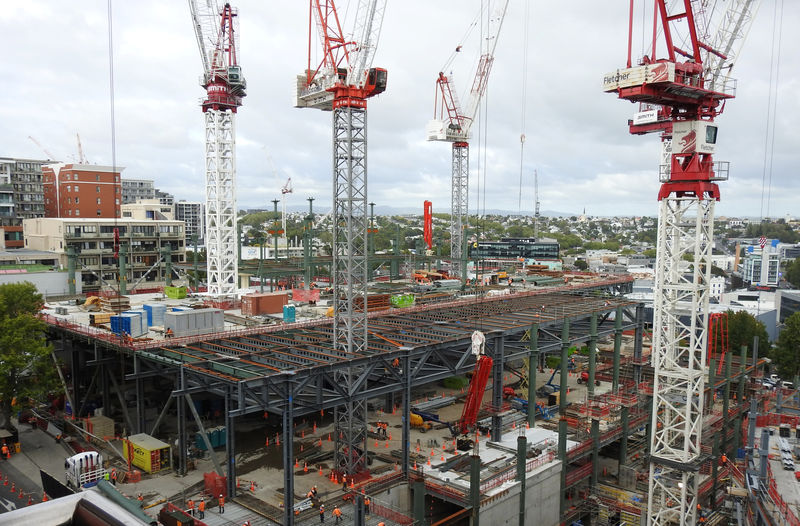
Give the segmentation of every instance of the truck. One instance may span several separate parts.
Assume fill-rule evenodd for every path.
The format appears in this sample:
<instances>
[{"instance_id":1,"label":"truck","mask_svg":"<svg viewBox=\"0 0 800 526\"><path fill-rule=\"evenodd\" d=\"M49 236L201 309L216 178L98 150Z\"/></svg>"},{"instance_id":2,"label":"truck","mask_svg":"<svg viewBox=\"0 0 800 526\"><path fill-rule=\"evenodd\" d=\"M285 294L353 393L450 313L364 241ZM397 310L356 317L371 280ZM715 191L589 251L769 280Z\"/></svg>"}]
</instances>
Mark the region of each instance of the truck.
<instances>
[{"instance_id":1,"label":"truck","mask_svg":"<svg viewBox=\"0 0 800 526\"><path fill-rule=\"evenodd\" d=\"M65 474L66 484L68 488L79 491L96 485L98 481L104 479L106 474L106 470L103 466L103 457L99 452L91 451L87 451L71 456L65 460Z\"/></svg>"}]
</instances>

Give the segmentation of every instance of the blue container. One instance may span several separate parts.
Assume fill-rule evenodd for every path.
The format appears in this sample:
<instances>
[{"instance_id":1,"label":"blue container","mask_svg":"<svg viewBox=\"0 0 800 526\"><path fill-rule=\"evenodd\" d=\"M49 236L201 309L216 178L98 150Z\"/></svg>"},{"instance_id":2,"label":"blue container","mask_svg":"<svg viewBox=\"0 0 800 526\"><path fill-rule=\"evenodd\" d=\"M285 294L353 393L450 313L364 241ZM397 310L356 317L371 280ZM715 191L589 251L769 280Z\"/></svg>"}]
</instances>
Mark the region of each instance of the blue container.
<instances>
[{"instance_id":1,"label":"blue container","mask_svg":"<svg viewBox=\"0 0 800 526\"><path fill-rule=\"evenodd\" d=\"M737 451L737 458L741 459L745 458L745 456L746 450L743 448L738 448Z\"/></svg>"},{"instance_id":2,"label":"blue container","mask_svg":"<svg viewBox=\"0 0 800 526\"><path fill-rule=\"evenodd\" d=\"M294 323L296 318L296 311L295 306L291 305L283 305L283 321L286 323Z\"/></svg>"}]
</instances>

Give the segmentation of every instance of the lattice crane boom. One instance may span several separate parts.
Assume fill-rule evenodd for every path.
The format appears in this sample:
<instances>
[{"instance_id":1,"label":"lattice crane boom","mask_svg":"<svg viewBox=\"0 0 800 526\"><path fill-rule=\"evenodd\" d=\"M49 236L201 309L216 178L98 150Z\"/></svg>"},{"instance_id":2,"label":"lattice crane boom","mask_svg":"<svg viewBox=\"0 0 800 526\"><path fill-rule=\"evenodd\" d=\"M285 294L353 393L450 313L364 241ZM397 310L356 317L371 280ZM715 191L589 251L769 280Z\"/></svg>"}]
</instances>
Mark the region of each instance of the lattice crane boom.
<instances>
[{"instance_id":1,"label":"lattice crane boom","mask_svg":"<svg viewBox=\"0 0 800 526\"><path fill-rule=\"evenodd\" d=\"M309 21L309 32L315 24L322 49L322 61L312 66L312 37L310 33L307 70L297 77L295 106L333 111L333 287L334 291L333 346L336 352L357 354L365 350L367 345L367 190L367 99L385 91L388 71L371 66L379 38L386 0L360 0L353 34L358 40L346 38L333 0L310 0L310 14L315 22ZM335 380L348 394L347 402L335 410L334 470L349 477L367 470L366 453L367 442L366 401L354 395L361 387L358 367L348 372L339 373Z\"/></svg>"},{"instance_id":2,"label":"lattice crane boom","mask_svg":"<svg viewBox=\"0 0 800 526\"><path fill-rule=\"evenodd\" d=\"M711 251L713 244L714 205L720 198L718 182L727 179L728 164L713 161L718 129L713 120L723 111L725 101L734 98L731 81L722 82L719 74L733 46L732 40L746 34L755 1L737 3L738 21L723 20L712 45L704 42L695 15L708 6L694 4L692 0L672 1L656 0L653 15L654 32L651 55L636 66L631 66L631 39L628 44L628 67L606 74L603 89L631 102L648 104L658 109L629 123L631 133L662 132L662 164L660 168L659 215L655 282L652 359L654 375L647 525L694 525L698 519L700 467L706 460L702 451L702 427L705 381L707 364ZM692 271L687 275L677 270L686 255L692 259ZM662 35L665 58L658 58L656 37ZM633 15L631 11L629 33L632 34ZM679 47L676 42L688 42L688 46Z\"/></svg>"},{"instance_id":3,"label":"lattice crane boom","mask_svg":"<svg viewBox=\"0 0 800 526\"><path fill-rule=\"evenodd\" d=\"M236 210L236 165L235 116L245 94L246 84L238 59L238 12L227 3L220 9L214 0L188 0L192 22L203 66L203 74L199 82L206 91L206 96L201 103L205 124L206 228L208 291L212 296L223 297L236 295L238 276Z\"/></svg>"}]
</instances>

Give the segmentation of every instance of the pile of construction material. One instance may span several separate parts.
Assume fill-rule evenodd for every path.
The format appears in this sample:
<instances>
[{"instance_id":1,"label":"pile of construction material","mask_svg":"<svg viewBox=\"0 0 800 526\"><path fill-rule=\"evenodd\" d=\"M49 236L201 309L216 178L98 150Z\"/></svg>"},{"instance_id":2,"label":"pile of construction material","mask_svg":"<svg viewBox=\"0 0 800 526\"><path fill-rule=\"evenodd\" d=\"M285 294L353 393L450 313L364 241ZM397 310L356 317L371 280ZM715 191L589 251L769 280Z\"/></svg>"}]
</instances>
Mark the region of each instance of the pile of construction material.
<instances>
[{"instance_id":1,"label":"pile of construction material","mask_svg":"<svg viewBox=\"0 0 800 526\"><path fill-rule=\"evenodd\" d=\"M282 312L284 306L288 304L288 294L285 290L280 292L260 293L249 294L242 296L241 311L244 316L255 316L267 314L277 314Z\"/></svg>"}]
</instances>

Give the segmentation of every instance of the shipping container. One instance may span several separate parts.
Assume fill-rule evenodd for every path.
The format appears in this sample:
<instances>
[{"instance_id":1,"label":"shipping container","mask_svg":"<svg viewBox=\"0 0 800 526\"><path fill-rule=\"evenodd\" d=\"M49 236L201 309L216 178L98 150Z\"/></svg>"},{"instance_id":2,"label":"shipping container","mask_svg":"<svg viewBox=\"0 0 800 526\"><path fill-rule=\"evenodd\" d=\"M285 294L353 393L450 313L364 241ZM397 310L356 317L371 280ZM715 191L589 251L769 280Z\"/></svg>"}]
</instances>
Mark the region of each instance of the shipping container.
<instances>
[{"instance_id":1,"label":"shipping container","mask_svg":"<svg viewBox=\"0 0 800 526\"><path fill-rule=\"evenodd\" d=\"M144 433L130 436L123 440L123 454L126 460L137 467L148 473L155 473L170 468L171 455L169 445L151 436Z\"/></svg>"},{"instance_id":2,"label":"shipping container","mask_svg":"<svg viewBox=\"0 0 800 526\"><path fill-rule=\"evenodd\" d=\"M166 305L162 304L146 304L142 307L147 314L147 320L148 326L163 326L164 322L164 315L166 312Z\"/></svg>"},{"instance_id":3,"label":"shipping container","mask_svg":"<svg viewBox=\"0 0 800 526\"><path fill-rule=\"evenodd\" d=\"M171 329L175 337L190 336L213 333L222 331L224 327L224 313L219 309L208 308L206 309L195 309L184 311L165 312L164 330Z\"/></svg>"},{"instance_id":4,"label":"shipping container","mask_svg":"<svg viewBox=\"0 0 800 526\"><path fill-rule=\"evenodd\" d=\"M252 316L266 314L278 314L282 312L283 306L288 304L288 292L283 291L277 292L250 294L242 297L242 314L246 316Z\"/></svg>"}]
</instances>

